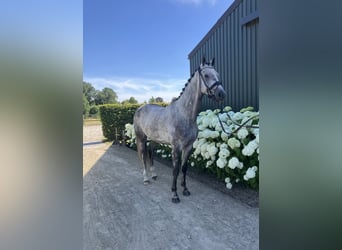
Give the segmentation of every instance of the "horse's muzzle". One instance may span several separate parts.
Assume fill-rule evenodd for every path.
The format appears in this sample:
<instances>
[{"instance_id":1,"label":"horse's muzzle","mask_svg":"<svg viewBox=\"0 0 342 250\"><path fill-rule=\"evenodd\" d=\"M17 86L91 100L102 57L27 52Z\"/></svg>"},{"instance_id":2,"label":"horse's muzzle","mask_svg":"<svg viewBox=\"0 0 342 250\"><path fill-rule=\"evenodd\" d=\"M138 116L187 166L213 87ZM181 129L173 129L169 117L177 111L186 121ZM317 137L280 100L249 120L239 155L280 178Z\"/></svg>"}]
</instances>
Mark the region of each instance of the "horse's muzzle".
<instances>
[{"instance_id":1,"label":"horse's muzzle","mask_svg":"<svg viewBox=\"0 0 342 250\"><path fill-rule=\"evenodd\" d=\"M215 100L219 102L219 101L223 101L225 99L226 95L226 93L221 85L219 86L214 90L214 94L213 96Z\"/></svg>"}]
</instances>

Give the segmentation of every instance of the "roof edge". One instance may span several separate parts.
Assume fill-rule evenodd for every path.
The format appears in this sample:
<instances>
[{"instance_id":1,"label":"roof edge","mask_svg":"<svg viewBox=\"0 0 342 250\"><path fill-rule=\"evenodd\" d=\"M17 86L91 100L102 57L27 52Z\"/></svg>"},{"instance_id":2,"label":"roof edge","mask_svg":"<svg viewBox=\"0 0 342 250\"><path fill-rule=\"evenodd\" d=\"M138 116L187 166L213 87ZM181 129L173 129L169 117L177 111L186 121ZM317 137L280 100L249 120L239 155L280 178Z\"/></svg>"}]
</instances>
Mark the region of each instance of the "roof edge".
<instances>
[{"instance_id":1,"label":"roof edge","mask_svg":"<svg viewBox=\"0 0 342 250\"><path fill-rule=\"evenodd\" d=\"M243 0L235 0L224 13L213 26L208 32L200 41L195 47L188 55L188 59L190 59L195 52L210 36L216 29L219 25L220 26L227 16L231 14L242 1Z\"/></svg>"}]
</instances>

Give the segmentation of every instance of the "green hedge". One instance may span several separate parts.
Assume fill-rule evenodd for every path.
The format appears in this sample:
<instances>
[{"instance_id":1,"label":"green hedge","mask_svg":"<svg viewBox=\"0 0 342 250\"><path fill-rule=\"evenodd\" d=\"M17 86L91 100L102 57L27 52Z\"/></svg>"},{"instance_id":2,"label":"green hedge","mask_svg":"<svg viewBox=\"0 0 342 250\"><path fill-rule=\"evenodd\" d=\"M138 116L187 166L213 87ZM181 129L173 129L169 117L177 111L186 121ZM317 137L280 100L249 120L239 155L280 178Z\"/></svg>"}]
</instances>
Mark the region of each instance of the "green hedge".
<instances>
[{"instance_id":1,"label":"green hedge","mask_svg":"<svg viewBox=\"0 0 342 250\"><path fill-rule=\"evenodd\" d=\"M110 140L115 140L115 128L117 128L117 132L119 136L118 139L122 140L122 133L125 129L125 123L133 123L133 117L135 112L142 104L106 104L100 106L99 110L100 112L100 116L102 124L102 129L104 137Z\"/></svg>"},{"instance_id":2,"label":"green hedge","mask_svg":"<svg viewBox=\"0 0 342 250\"><path fill-rule=\"evenodd\" d=\"M115 128L117 128L118 138L119 140L123 139L122 135L125 130L125 124L129 123L133 124L133 119L135 112L139 107L144 104L106 104L104 105L100 105L99 108L100 116L102 124L103 135L109 140L115 140L115 132L116 134ZM161 106L166 107L169 103L155 103Z\"/></svg>"}]
</instances>

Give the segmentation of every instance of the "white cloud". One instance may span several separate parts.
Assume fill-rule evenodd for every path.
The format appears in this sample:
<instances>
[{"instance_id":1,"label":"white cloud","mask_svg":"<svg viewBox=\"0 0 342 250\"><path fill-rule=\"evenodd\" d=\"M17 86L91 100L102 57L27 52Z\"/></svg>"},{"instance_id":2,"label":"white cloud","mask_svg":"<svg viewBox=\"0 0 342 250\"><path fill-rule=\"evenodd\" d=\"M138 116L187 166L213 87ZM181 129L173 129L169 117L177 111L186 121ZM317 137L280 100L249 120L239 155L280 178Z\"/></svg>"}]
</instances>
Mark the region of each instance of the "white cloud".
<instances>
[{"instance_id":1,"label":"white cloud","mask_svg":"<svg viewBox=\"0 0 342 250\"><path fill-rule=\"evenodd\" d=\"M183 4L189 4L198 5L196 6L203 4L207 4L207 3L211 5L215 5L217 2L217 0L173 0L171 1Z\"/></svg>"},{"instance_id":2,"label":"white cloud","mask_svg":"<svg viewBox=\"0 0 342 250\"><path fill-rule=\"evenodd\" d=\"M171 101L173 97L178 97L187 80L183 79L174 79L170 78L164 79L142 78L118 77L84 77L84 81L91 83L94 88L98 90L101 90L106 87L112 88L117 94L120 102L124 100L128 99L133 96L136 99L141 103L148 100L152 97L162 97L164 101L169 102Z\"/></svg>"}]
</instances>

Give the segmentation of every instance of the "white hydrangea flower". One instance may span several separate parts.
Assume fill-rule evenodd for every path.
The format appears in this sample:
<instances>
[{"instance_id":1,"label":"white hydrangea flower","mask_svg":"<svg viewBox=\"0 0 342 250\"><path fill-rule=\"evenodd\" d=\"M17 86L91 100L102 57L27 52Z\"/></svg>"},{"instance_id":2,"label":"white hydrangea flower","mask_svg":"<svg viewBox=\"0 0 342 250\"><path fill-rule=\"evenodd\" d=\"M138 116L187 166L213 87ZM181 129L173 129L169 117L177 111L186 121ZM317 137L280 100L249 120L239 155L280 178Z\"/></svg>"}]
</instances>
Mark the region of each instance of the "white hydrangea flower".
<instances>
[{"instance_id":1,"label":"white hydrangea flower","mask_svg":"<svg viewBox=\"0 0 342 250\"><path fill-rule=\"evenodd\" d=\"M255 140L250 141L244 148L243 147L242 154L246 156L251 156L255 151L258 147L258 145Z\"/></svg>"},{"instance_id":2,"label":"white hydrangea flower","mask_svg":"<svg viewBox=\"0 0 342 250\"><path fill-rule=\"evenodd\" d=\"M135 139L135 134L134 125L129 123L127 123L126 125L125 123L125 128L126 132L125 135L132 139Z\"/></svg>"},{"instance_id":3,"label":"white hydrangea flower","mask_svg":"<svg viewBox=\"0 0 342 250\"><path fill-rule=\"evenodd\" d=\"M206 159L210 159L211 157L208 151L206 151L203 156L203 153L202 156Z\"/></svg>"},{"instance_id":4,"label":"white hydrangea flower","mask_svg":"<svg viewBox=\"0 0 342 250\"><path fill-rule=\"evenodd\" d=\"M232 110L233 109L229 106L226 106L223 110L223 111L228 112Z\"/></svg>"},{"instance_id":5,"label":"white hydrangea flower","mask_svg":"<svg viewBox=\"0 0 342 250\"><path fill-rule=\"evenodd\" d=\"M230 189L232 188L232 183L231 185L230 178L228 177L225 178L226 186L229 190Z\"/></svg>"},{"instance_id":6,"label":"white hydrangea flower","mask_svg":"<svg viewBox=\"0 0 342 250\"><path fill-rule=\"evenodd\" d=\"M259 128L251 128L251 132L256 136L259 135ZM260 126L258 124L254 126Z\"/></svg>"},{"instance_id":7,"label":"white hydrangea flower","mask_svg":"<svg viewBox=\"0 0 342 250\"><path fill-rule=\"evenodd\" d=\"M226 113L222 113L220 115L219 113L219 118L223 124L225 122L228 120L228 117Z\"/></svg>"},{"instance_id":8,"label":"white hydrangea flower","mask_svg":"<svg viewBox=\"0 0 342 250\"><path fill-rule=\"evenodd\" d=\"M195 163L193 162L191 162L191 166L194 167L195 165Z\"/></svg>"},{"instance_id":9,"label":"white hydrangea flower","mask_svg":"<svg viewBox=\"0 0 342 250\"><path fill-rule=\"evenodd\" d=\"M207 129L206 129L202 131L202 137L205 138L209 138L211 135L211 130Z\"/></svg>"},{"instance_id":10,"label":"white hydrangea flower","mask_svg":"<svg viewBox=\"0 0 342 250\"><path fill-rule=\"evenodd\" d=\"M221 150L225 148L226 150L228 147L229 146L225 143L222 143L220 146L220 148Z\"/></svg>"},{"instance_id":11,"label":"white hydrangea flower","mask_svg":"<svg viewBox=\"0 0 342 250\"><path fill-rule=\"evenodd\" d=\"M246 122L250 117L246 116L242 119L241 124L242 124ZM253 120L254 119L250 120L244 125L251 125Z\"/></svg>"},{"instance_id":12,"label":"white hydrangea flower","mask_svg":"<svg viewBox=\"0 0 342 250\"><path fill-rule=\"evenodd\" d=\"M202 147L200 146L204 144L205 142L206 144L206 139L205 138L200 138L198 141L198 143L197 147Z\"/></svg>"},{"instance_id":13,"label":"white hydrangea flower","mask_svg":"<svg viewBox=\"0 0 342 250\"><path fill-rule=\"evenodd\" d=\"M213 161L210 160L206 162L206 168L207 168L213 164Z\"/></svg>"},{"instance_id":14,"label":"white hydrangea flower","mask_svg":"<svg viewBox=\"0 0 342 250\"><path fill-rule=\"evenodd\" d=\"M210 122L210 118L208 117L203 117L202 122L202 127L207 128L209 126Z\"/></svg>"},{"instance_id":15,"label":"white hydrangea flower","mask_svg":"<svg viewBox=\"0 0 342 250\"><path fill-rule=\"evenodd\" d=\"M220 124L218 122L215 127L214 126L215 131L221 132L222 130L222 128Z\"/></svg>"},{"instance_id":16,"label":"white hydrangea flower","mask_svg":"<svg viewBox=\"0 0 342 250\"><path fill-rule=\"evenodd\" d=\"M211 116L215 115L212 110L209 109L205 112L207 112L207 116Z\"/></svg>"},{"instance_id":17,"label":"white hydrangea flower","mask_svg":"<svg viewBox=\"0 0 342 250\"><path fill-rule=\"evenodd\" d=\"M232 169L234 169L240 165L240 164L239 160L235 157L233 157L229 160L228 164L228 168L229 167Z\"/></svg>"},{"instance_id":18,"label":"white hydrangea flower","mask_svg":"<svg viewBox=\"0 0 342 250\"><path fill-rule=\"evenodd\" d=\"M201 124L203 120L203 116L199 115L198 115L196 119L196 121L197 125L201 125Z\"/></svg>"},{"instance_id":19,"label":"white hydrangea flower","mask_svg":"<svg viewBox=\"0 0 342 250\"><path fill-rule=\"evenodd\" d=\"M230 110L230 111L227 112L227 114L231 117L233 117L235 113L234 112Z\"/></svg>"},{"instance_id":20,"label":"white hydrangea flower","mask_svg":"<svg viewBox=\"0 0 342 250\"><path fill-rule=\"evenodd\" d=\"M223 141L227 141L228 139L228 134L227 134L223 132L221 134L221 138ZM222 130L222 129L221 128L221 130Z\"/></svg>"},{"instance_id":21,"label":"white hydrangea flower","mask_svg":"<svg viewBox=\"0 0 342 250\"><path fill-rule=\"evenodd\" d=\"M228 140L228 144L231 149L238 148L239 148L241 144L240 145L240 141L233 137L234 138L231 138Z\"/></svg>"},{"instance_id":22,"label":"white hydrangea flower","mask_svg":"<svg viewBox=\"0 0 342 250\"><path fill-rule=\"evenodd\" d=\"M243 178L244 178L244 180L248 181L250 179L254 178L256 176L255 173L254 169L251 167L247 169L246 173Z\"/></svg>"},{"instance_id":23,"label":"white hydrangea flower","mask_svg":"<svg viewBox=\"0 0 342 250\"><path fill-rule=\"evenodd\" d=\"M218 123L218 119L217 116L213 116L215 117L212 117L211 122L211 124L210 124L212 128L215 128L219 122Z\"/></svg>"},{"instance_id":24,"label":"white hydrangea flower","mask_svg":"<svg viewBox=\"0 0 342 250\"><path fill-rule=\"evenodd\" d=\"M234 121L241 120L242 120L244 116L243 115L242 113L238 112L237 112L233 114L232 118Z\"/></svg>"},{"instance_id":25,"label":"white hydrangea flower","mask_svg":"<svg viewBox=\"0 0 342 250\"><path fill-rule=\"evenodd\" d=\"M243 155L247 156L251 156L254 152L254 148L250 146L246 145L242 150L243 151L241 151Z\"/></svg>"},{"instance_id":26,"label":"white hydrangea flower","mask_svg":"<svg viewBox=\"0 0 342 250\"><path fill-rule=\"evenodd\" d=\"M225 167L227 163L226 159L220 158L216 161L216 165L220 168L224 168Z\"/></svg>"},{"instance_id":27,"label":"white hydrangea flower","mask_svg":"<svg viewBox=\"0 0 342 250\"><path fill-rule=\"evenodd\" d=\"M251 141L247 144L255 150L257 147L258 149L258 144L255 139Z\"/></svg>"},{"instance_id":28,"label":"white hydrangea flower","mask_svg":"<svg viewBox=\"0 0 342 250\"><path fill-rule=\"evenodd\" d=\"M205 153L207 150L207 149L208 144L207 143L203 143L201 146L201 153Z\"/></svg>"},{"instance_id":29,"label":"white hydrangea flower","mask_svg":"<svg viewBox=\"0 0 342 250\"><path fill-rule=\"evenodd\" d=\"M220 133L217 131L211 131L210 135L211 136L209 137L214 139L220 136Z\"/></svg>"},{"instance_id":30,"label":"white hydrangea flower","mask_svg":"<svg viewBox=\"0 0 342 250\"><path fill-rule=\"evenodd\" d=\"M255 140L258 145L259 145L259 132L256 136Z\"/></svg>"},{"instance_id":31,"label":"white hydrangea flower","mask_svg":"<svg viewBox=\"0 0 342 250\"><path fill-rule=\"evenodd\" d=\"M241 113L248 112L248 111L252 111L254 108L250 106L249 106L247 107L246 107L240 110Z\"/></svg>"},{"instance_id":32,"label":"white hydrangea flower","mask_svg":"<svg viewBox=\"0 0 342 250\"><path fill-rule=\"evenodd\" d=\"M193 144L193 148L197 148L199 141L200 140L196 139Z\"/></svg>"},{"instance_id":33,"label":"white hydrangea flower","mask_svg":"<svg viewBox=\"0 0 342 250\"><path fill-rule=\"evenodd\" d=\"M237 137L240 139L244 139L248 134L248 133L247 129L243 127L243 128L240 129L237 133Z\"/></svg>"},{"instance_id":34,"label":"white hydrangea flower","mask_svg":"<svg viewBox=\"0 0 342 250\"><path fill-rule=\"evenodd\" d=\"M221 158L227 159L225 158L229 157L230 153L228 149L224 148L222 149L220 149L219 156Z\"/></svg>"},{"instance_id":35,"label":"white hydrangea flower","mask_svg":"<svg viewBox=\"0 0 342 250\"><path fill-rule=\"evenodd\" d=\"M237 167L240 169L242 169L244 166L242 162L241 161Z\"/></svg>"},{"instance_id":36,"label":"white hydrangea flower","mask_svg":"<svg viewBox=\"0 0 342 250\"><path fill-rule=\"evenodd\" d=\"M208 151L210 156L215 156L218 151L218 149L216 147L214 142L210 144L207 146L207 151Z\"/></svg>"},{"instance_id":37,"label":"white hydrangea flower","mask_svg":"<svg viewBox=\"0 0 342 250\"><path fill-rule=\"evenodd\" d=\"M198 126L199 131L201 131L207 128L205 127L201 124L199 125Z\"/></svg>"}]
</instances>

